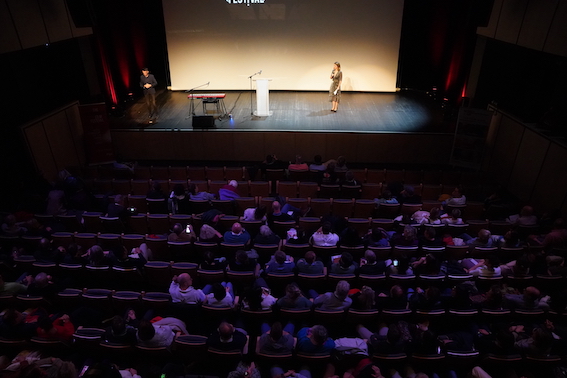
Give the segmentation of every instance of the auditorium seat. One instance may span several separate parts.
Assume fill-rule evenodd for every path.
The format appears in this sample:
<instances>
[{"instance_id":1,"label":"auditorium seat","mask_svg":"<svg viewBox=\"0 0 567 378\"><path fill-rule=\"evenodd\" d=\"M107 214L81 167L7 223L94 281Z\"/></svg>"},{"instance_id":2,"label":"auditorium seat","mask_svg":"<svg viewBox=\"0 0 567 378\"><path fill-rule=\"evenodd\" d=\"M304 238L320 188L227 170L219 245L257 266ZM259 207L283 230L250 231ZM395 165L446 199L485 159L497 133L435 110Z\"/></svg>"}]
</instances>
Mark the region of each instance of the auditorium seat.
<instances>
[{"instance_id":1,"label":"auditorium seat","mask_svg":"<svg viewBox=\"0 0 567 378\"><path fill-rule=\"evenodd\" d=\"M343 218L348 218L352 216L354 208L354 203L353 199L333 199L332 204L332 212L333 216ZM336 198L338 197L333 197Z\"/></svg>"},{"instance_id":2,"label":"auditorium seat","mask_svg":"<svg viewBox=\"0 0 567 378\"><path fill-rule=\"evenodd\" d=\"M188 179L192 182L197 181L206 180L205 166L200 166L194 167L188 166L187 169L187 175Z\"/></svg>"},{"instance_id":3,"label":"auditorium seat","mask_svg":"<svg viewBox=\"0 0 567 378\"><path fill-rule=\"evenodd\" d=\"M331 214L331 200L329 199L317 198L311 198L310 202L311 212L310 210L310 215L317 217L322 217Z\"/></svg>"},{"instance_id":4,"label":"auditorium seat","mask_svg":"<svg viewBox=\"0 0 567 378\"><path fill-rule=\"evenodd\" d=\"M318 193L319 187L317 183L316 182L304 181L300 181L298 187L298 192L299 198L309 198L313 199L318 197Z\"/></svg>"},{"instance_id":5,"label":"auditorium seat","mask_svg":"<svg viewBox=\"0 0 567 378\"><path fill-rule=\"evenodd\" d=\"M187 177L188 179L187 172L187 167L185 166L169 166L169 179L172 180L181 180L187 182Z\"/></svg>"},{"instance_id":6,"label":"auditorium seat","mask_svg":"<svg viewBox=\"0 0 567 378\"><path fill-rule=\"evenodd\" d=\"M353 217L358 218L372 218L376 207L375 201L368 199L356 199L354 206Z\"/></svg>"},{"instance_id":7,"label":"auditorium seat","mask_svg":"<svg viewBox=\"0 0 567 378\"><path fill-rule=\"evenodd\" d=\"M298 194L298 182L296 181L283 181L277 180L276 183L276 193L280 196L286 198L297 198Z\"/></svg>"},{"instance_id":8,"label":"auditorium seat","mask_svg":"<svg viewBox=\"0 0 567 378\"><path fill-rule=\"evenodd\" d=\"M363 183L361 186L361 194L360 198L369 200L373 200L380 197L383 189L382 183Z\"/></svg>"}]
</instances>

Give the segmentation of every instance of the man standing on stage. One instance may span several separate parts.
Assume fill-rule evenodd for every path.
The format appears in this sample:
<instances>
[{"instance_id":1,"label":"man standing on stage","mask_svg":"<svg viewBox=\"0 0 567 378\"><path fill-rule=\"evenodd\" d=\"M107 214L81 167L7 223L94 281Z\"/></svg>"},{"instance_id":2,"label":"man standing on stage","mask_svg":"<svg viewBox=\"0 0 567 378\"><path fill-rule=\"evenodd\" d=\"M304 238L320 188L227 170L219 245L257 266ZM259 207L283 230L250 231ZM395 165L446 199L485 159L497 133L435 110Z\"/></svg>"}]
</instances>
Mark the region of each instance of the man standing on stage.
<instances>
[{"instance_id":1,"label":"man standing on stage","mask_svg":"<svg viewBox=\"0 0 567 378\"><path fill-rule=\"evenodd\" d=\"M142 70L142 74L140 77L140 87L143 88L144 95L148 109L149 113L149 118L153 118L157 113L156 97L156 93L155 86L157 86L157 82L153 74L150 74L148 68L144 67Z\"/></svg>"}]
</instances>

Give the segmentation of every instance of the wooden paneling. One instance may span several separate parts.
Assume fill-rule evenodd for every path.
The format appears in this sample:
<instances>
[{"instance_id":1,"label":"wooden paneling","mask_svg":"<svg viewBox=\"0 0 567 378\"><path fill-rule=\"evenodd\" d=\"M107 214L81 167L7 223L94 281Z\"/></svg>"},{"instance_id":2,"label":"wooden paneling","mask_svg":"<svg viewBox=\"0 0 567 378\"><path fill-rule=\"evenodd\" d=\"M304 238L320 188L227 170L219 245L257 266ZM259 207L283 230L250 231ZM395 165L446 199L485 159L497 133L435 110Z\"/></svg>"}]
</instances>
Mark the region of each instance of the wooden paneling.
<instances>
[{"instance_id":1,"label":"wooden paneling","mask_svg":"<svg viewBox=\"0 0 567 378\"><path fill-rule=\"evenodd\" d=\"M567 150L562 146L552 143L550 147L541 168L531 199L529 199L529 203L533 204L539 212L546 211L553 209L559 209L566 206L567 184L567 166L565 163L567 160Z\"/></svg>"},{"instance_id":2,"label":"wooden paneling","mask_svg":"<svg viewBox=\"0 0 567 378\"><path fill-rule=\"evenodd\" d=\"M42 173L47 180L54 180L57 176L58 169L52 155L50 146L47 142L46 144L47 138L42 122L37 122L24 129L24 133L29 149L38 171Z\"/></svg>"},{"instance_id":3,"label":"wooden paneling","mask_svg":"<svg viewBox=\"0 0 567 378\"><path fill-rule=\"evenodd\" d=\"M72 38L73 36L70 23L72 22L69 18L65 4L65 0L43 0L39 2L42 16L45 22L49 42L52 43Z\"/></svg>"},{"instance_id":4,"label":"wooden paneling","mask_svg":"<svg viewBox=\"0 0 567 378\"><path fill-rule=\"evenodd\" d=\"M74 146L74 142L65 112L64 111L57 113L43 121L43 125L47 139L46 141L48 144L56 166L58 171L70 166L79 166L79 161Z\"/></svg>"},{"instance_id":5,"label":"wooden paneling","mask_svg":"<svg viewBox=\"0 0 567 378\"><path fill-rule=\"evenodd\" d=\"M549 140L541 136L530 130L526 130L523 135L522 139L510 178L508 188L513 193L519 198L530 198L532 192L537 180L550 143Z\"/></svg>"},{"instance_id":6,"label":"wooden paneling","mask_svg":"<svg viewBox=\"0 0 567 378\"><path fill-rule=\"evenodd\" d=\"M36 0L7 0L8 6L16 27L17 32L23 49L29 48L49 43L44 23L38 3Z\"/></svg>"},{"instance_id":7,"label":"wooden paneling","mask_svg":"<svg viewBox=\"0 0 567 378\"><path fill-rule=\"evenodd\" d=\"M567 0L559 0L556 11L549 29L549 32L544 47L545 52L563 56L567 56L567 15Z\"/></svg>"},{"instance_id":8,"label":"wooden paneling","mask_svg":"<svg viewBox=\"0 0 567 378\"><path fill-rule=\"evenodd\" d=\"M7 5L6 0L0 0L0 35L2 36L0 39L0 53L4 53L21 49L21 45L17 35L16 28L12 19L10 15L9 9Z\"/></svg>"},{"instance_id":9,"label":"wooden paneling","mask_svg":"<svg viewBox=\"0 0 567 378\"><path fill-rule=\"evenodd\" d=\"M507 117L503 117L500 123L496 140L490 162L487 169L490 172L502 183L507 181L513 168L520 143L521 143L524 127L512 119Z\"/></svg>"},{"instance_id":10,"label":"wooden paneling","mask_svg":"<svg viewBox=\"0 0 567 378\"><path fill-rule=\"evenodd\" d=\"M533 1L533 0L529 2L524 19L522 23L518 39L518 45L537 50L543 50L544 44L549 31L548 26L552 22L557 3L557 0L543 0Z\"/></svg>"}]
</instances>

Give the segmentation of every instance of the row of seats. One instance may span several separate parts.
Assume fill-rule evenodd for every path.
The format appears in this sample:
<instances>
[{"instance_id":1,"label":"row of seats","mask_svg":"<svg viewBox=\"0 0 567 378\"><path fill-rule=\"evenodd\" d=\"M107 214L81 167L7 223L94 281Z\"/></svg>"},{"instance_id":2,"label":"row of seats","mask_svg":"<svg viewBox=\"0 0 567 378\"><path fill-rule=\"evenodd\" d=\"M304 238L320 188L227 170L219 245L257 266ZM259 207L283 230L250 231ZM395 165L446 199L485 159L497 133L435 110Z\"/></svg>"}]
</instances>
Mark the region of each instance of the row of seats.
<instances>
[{"instance_id":1,"label":"row of seats","mask_svg":"<svg viewBox=\"0 0 567 378\"><path fill-rule=\"evenodd\" d=\"M380 197L387 188L386 184L379 182L368 182L353 186L333 184L319 184L313 181L275 180L261 181L239 180L238 191L241 196L258 196L267 197L276 194L281 197L300 198L311 198L372 199ZM193 183L197 185L200 191L205 191L216 194L222 186L226 185L228 181L220 180L168 180L164 181L158 180L135 179L127 180L95 179L86 181L87 186L95 193L105 194L140 195L146 195L155 182L159 182L163 190L168 193L177 185L183 185L186 189L189 183ZM413 185L415 194L420 196L425 200L436 200L443 194L449 194L454 190L455 184L427 184L417 183ZM476 183L467 187L466 193L469 199L483 200L494 190L492 185L480 185Z\"/></svg>"},{"instance_id":2,"label":"row of seats","mask_svg":"<svg viewBox=\"0 0 567 378\"><path fill-rule=\"evenodd\" d=\"M125 169L116 169L111 166L90 166L85 169L85 177L92 179L149 179L166 181L171 180L250 180L249 171L245 166L236 167L182 166L137 166L133 170ZM416 184L420 183L429 184L436 184L445 183L453 185L461 184L468 185L484 182L481 172L464 172L452 170L404 170L362 168L360 169L351 169L357 181L372 183L397 182ZM289 170L289 178L293 181L308 181L312 179L311 171L307 170ZM282 179L285 170L281 169L271 170L267 169L268 179ZM344 172L337 172L338 175L344 175Z\"/></svg>"}]
</instances>

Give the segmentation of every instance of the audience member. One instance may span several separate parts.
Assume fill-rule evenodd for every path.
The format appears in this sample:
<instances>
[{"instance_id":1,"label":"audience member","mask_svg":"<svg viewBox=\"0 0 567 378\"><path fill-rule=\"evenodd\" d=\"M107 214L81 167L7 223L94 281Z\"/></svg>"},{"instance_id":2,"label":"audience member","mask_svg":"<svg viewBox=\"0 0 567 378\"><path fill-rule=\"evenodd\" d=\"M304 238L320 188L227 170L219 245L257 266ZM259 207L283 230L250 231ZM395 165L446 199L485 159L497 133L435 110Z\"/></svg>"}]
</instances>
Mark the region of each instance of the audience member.
<instances>
[{"instance_id":1,"label":"audience member","mask_svg":"<svg viewBox=\"0 0 567 378\"><path fill-rule=\"evenodd\" d=\"M211 348L224 351L243 350L247 343L247 334L241 329L235 328L232 324L223 321L216 330L214 330L207 340L207 345Z\"/></svg>"},{"instance_id":2,"label":"audience member","mask_svg":"<svg viewBox=\"0 0 567 378\"><path fill-rule=\"evenodd\" d=\"M354 261L352 254L348 252L343 252L337 262L333 261L330 268L329 273L333 274L346 275L353 275L358 268L358 264Z\"/></svg>"},{"instance_id":3,"label":"audience member","mask_svg":"<svg viewBox=\"0 0 567 378\"><path fill-rule=\"evenodd\" d=\"M328 337L327 329L321 325L313 325L315 326L302 328L297 334L297 338L296 351L304 353L316 353L320 354L329 353L334 349L335 345L334 341Z\"/></svg>"},{"instance_id":4,"label":"audience member","mask_svg":"<svg viewBox=\"0 0 567 378\"><path fill-rule=\"evenodd\" d=\"M309 251L305 253L305 257L298 260L297 263L297 267L298 273L305 274L322 274L325 272L325 268L323 262L316 259L316 255L313 251Z\"/></svg>"},{"instance_id":5,"label":"audience member","mask_svg":"<svg viewBox=\"0 0 567 378\"><path fill-rule=\"evenodd\" d=\"M281 238L272 231L268 225L262 225L259 230L258 235L254 239L254 244L273 245L277 245L279 246L281 242Z\"/></svg>"},{"instance_id":6,"label":"audience member","mask_svg":"<svg viewBox=\"0 0 567 378\"><path fill-rule=\"evenodd\" d=\"M211 201L215 199L215 195L211 193L199 191L199 186L194 183L190 183L188 187L188 189L190 200L197 201Z\"/></svg>"},{"instance_id":7,"label":"audience member","mask_svg":"<svg viewBox=\"0 0 567 378\"><path fill-rule=\"evenodd\" d=\"M319 308L322 310L345 310L349 308L352 303L352 299L348 296L350 288L350 284L346 281L342 280L337 283L336 287L334 292L329 292L317 296L315 292L311 288L310 294L314 300L314 306Z\"/></svg>"},{"instance_id":8,"label":"audience member","mask_svg":"<svg viewBox=\"0 0 567 378\"><path fill-rule=\"evenodd\" d=\"M176 223L173 227L172 232L168 236L168 241L173 242L190 242L196 240L196 236L194 231L192 225L188 224L186 228L180 223Z\"/></svg>"},{"instance_id":9,"label":"audience member","mask_svg":"<svg viewBox=\"0 0 567 378\"><path fill-rule=\"evenodd\" d=\"M332 227L330 222L324 222L322 226L312 235L311 240L312 244L318 246L336 246L339 240L339 236L331 231Z\"/></svg>"},{"instance_id":10,"label":"audience member","mask_svg":"<svg viewBox=\"0 0 567 378\"><path fill-rule=\"evenodd\" d=\"M239 198L240 198L240 196L237 189L238 187L238 182L235 180L231 180L228 184L223 186L219 191L219 199L222 200L233 200Z\"/></svg>"},{"instance_id":11,"label":"audience member","mask_svg":"<svg viewBox=\"0 0 567 378\"><path fill-rule=\"evenodd\" d=\"M265 273L292 273L295 268L295 264L292 257L285 254L285 252L278 250L274 254L266 265L265 269Z\"/></svg>"},{"instance_id":12,"label":"audience member","mask_svg":"<svg viewBox=\"0 0 567 378\"><path fill-rule=\"evenodd\" d=\"M265 223L267 220L266 214L267 210L265 205L261 204L254 208L249 208L245 209L243 216L239 219L242 221L261 221Z\"/></svg>"},{"instance_id":13,"label":"audience member","mask_svg":"<svg viewBox=\"0 0 567 378\"><path fill-rule=\"evenodd\" d=\"M236 222L232 225L231 231L226 231L223 237L225 243L230 244L241 244L245 245L249 244L250 240L250 235L247 231L243 229L240 223Z\"/></svg>"},{"instance_id":14,"label":"audience member","mask_svg":"<svg viewBox=\"0 0 567 378\"><path fill-rule=\"evenodd\" d=\"M286 286L285 294L282 298L278 299L277 304L280 308L291 309L308 309L312 307L313 303L303 295L299 287L295 283L291 283Z\"/></svg>"},{"instance_id":15,"label":"audience member","mask_svg":"<svg viewBox=\"0 0 567 378\"><path fill-rule=\"evenodd\" d=\"M169 290L171 297L173 303L193 304L202 303L205 299L205 295L201 289L195 289L192 285L193 282L191 276L187 273L183 273L178 276L174 276L170 285Z\"/></svg>"}]
</instances>

